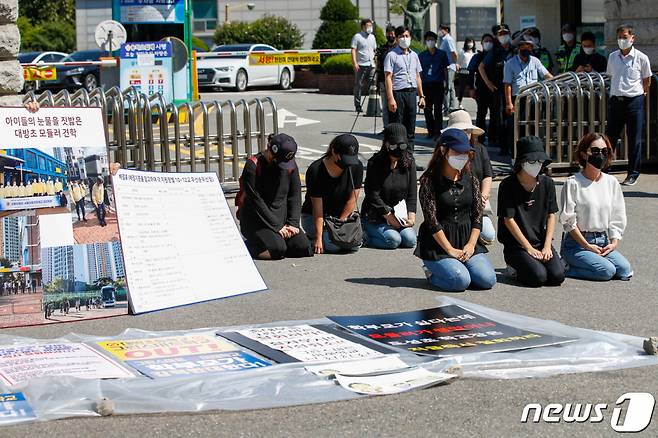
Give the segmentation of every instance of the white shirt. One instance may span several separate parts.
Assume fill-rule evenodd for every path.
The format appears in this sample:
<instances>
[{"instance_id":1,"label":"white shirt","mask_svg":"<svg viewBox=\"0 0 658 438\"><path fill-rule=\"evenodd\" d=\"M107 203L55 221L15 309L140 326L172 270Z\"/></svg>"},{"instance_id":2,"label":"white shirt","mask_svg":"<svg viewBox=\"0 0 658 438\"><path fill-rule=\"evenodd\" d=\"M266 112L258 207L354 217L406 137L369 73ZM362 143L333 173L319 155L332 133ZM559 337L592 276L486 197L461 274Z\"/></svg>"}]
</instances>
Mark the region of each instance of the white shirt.
<instances>
[{"instance_id":1,"label":"white shirt","mask_svg":"<svg viewBox=\"0 0 658 438\"><path fill-rule=\"evenodd\" d=\"M566 234L577 228L582 231L591 232L607 232L609 239L621 239L627 223L625 204L621 187L617 179L607 173L602 173L598 181L591 181L579 172L566 180L562 190L560 221Z\"/></svg>"},{"instance_id":2,"label":"white shirt","mask_svg":"<svg viewBox=\"0 0 658 438\"><path fill-rule=\"evenodd\" d=\"M457 53L456 45L454 38L450 34L446 34L442 39L440 44L439 49L445 51L448 57L449 62L451 63L448 68L451 70L456 71L458 66L453 62L453 52Z\"/></svg>"},{"instance_id":3,"label":"white shirt","mask_svg":"<svg viewBox=\"0 0 658 438\"><path fill-rule=\"evenodd\" d=\"M375 36L364 31L362 31L354 35L351 42L351 48L356 50L356 60L358 65L363 66L374 66L375 51L377 47Z\"/></svg>"},{"instance_id":4,"label":"white shirt","mask_svg":"<svg viewBox=\"0 0 658 438\"><path fill-rule=\"evenodd\" d=\"M465 70L463 69L468 69L470 62L475 53L471 51L464 52L462 48L459 53L459 63L460 69Z\"/></svg>"},{"instance_id":5,"label":"white shirt","mask_svg":"<svg viewBox=\"0 0 658 438\"><path fill-rule=\"evenodd\" d=\"M619 96L634 97L644 94L643 79L651 77L652 73L649 58L642 52L632 47L628 55L624 56L619 49L609 55L606 73L611 77L610 93L614 96Z\"/></svg>"}]
</instances>

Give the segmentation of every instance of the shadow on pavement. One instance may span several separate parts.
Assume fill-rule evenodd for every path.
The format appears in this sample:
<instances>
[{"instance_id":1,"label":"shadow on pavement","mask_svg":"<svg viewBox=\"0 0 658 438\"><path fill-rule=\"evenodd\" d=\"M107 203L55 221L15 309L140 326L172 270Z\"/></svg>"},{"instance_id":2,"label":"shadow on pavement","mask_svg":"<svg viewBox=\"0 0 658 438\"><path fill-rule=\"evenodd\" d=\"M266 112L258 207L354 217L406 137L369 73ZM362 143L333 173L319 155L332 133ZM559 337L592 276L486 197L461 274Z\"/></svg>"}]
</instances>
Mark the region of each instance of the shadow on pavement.
<instances>
[{"instance_id":1,"label":"shadow on pavement","mask_svg":"<svg viewBox=\"0 0 658 438\"><path fill-rule=\"evenodd\" d=\"M629 192L623 192L624 197L633 198L651 198L655 199L658 198L658 194L654 193L641 192L635 191L631 191Z\"/></svg>"},{"instance_id":2,"label":"shadow on pavement","mask_svg":"<svg viewBox=\"0 0 658 438\"><path fill-rule=\"evenodd\" d=\"M351 278L345 279L346 282L369 285L380 286L387 286L391 288L413 288L428 289L429 286L425 278L394 277L382 277L376 278Z\"/></svg>"}]
</instances>

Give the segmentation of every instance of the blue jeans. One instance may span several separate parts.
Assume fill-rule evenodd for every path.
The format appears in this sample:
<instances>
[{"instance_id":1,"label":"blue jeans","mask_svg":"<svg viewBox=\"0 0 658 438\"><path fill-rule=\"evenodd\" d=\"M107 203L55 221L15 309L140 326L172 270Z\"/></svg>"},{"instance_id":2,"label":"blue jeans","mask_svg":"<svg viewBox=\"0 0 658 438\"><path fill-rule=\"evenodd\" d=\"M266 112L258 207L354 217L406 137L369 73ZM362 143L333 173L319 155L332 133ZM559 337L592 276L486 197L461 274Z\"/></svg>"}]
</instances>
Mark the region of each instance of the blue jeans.
<instances>
[{"instance_id":1,"label":"blue jeans","mask_svg":"<svg viewBox=\"0 0 658 438\"><path fill-rule=\"evenodd\" d=\"M493 243L496 238L496 231L492 221L488 216L483 216L482 221L482 226L480 236L481 240L489 244Z\"/></svg>"},{"instance_id":2,"label":"blue jeans","mask_svg":"<svg viewBox=\"0 0 658 438\"><path fill-rule=\"evenodd\" d=\"M569 268L565 275L571 278L598 281L606 281L616 278L627 278L632 277L633 273L629 262L622 254L615 250L604 257L594 253L581 247L568 233L563 239L561 252L564 259L568 264ZM607 246L609 241L606 233L582 233L588 243L603 247Z\"/></svg>"},{"instance_id":3,"label":"blue jeans","mask_svg":"<svg viewBox=\"0 0 658 438\"><path fill-rule=\"evenodd\" d=\"M643 128L644 123L645 101L644 95L639 95L632 98L611 96L608 101L608 119L606 133L614 149L617 150L617 141L620 137L625 125L628 142L628 176L637 176L640 174L642 158Z\"/></svg>"},{"instance_id":4,"label":"blue jeans","mask_svg":"<svg viewBox=\"0 0 658 438\"><path fill-rule=\"evenodd\" d=\"M491 289L496 283L496 274L493 266L485 254L481 253L473 256L467 262L462 262L454 258L446 258L439 260L423 260L424 265L431 273L429 280L431 284L445 291L454 292L461 292L470 287L480 289Z\"/></svg>"},{"instance_id":5,"label":"blue jeans","mask_svg":"<svg viewBox=\"0 0 658 438\"><path fill-rule=\"evenodd\" d=\"M371 223L365 217L362 222L364 233L365 246L381 249L395 249L399 247L406 248L411 248L415 247L417 238L415 230L411 227L404 228L396 230L385 223Z\"/></svg>"},{"instance_id":6,"label":"blue jeans","mask_svg":"<svg viewBox=\"0 0 658 438\"><path fill-rule=\"evenodd\" d=\"M301 223L304 230L309 239L313 242L315 241L317 232L313 216L309 214L302 214L301 219ZM329 236L329 232L324 228L322 237L324 252L327 253L337 253L346 252L345 250L339 247L332 242ZM356 252L360 247L359 245L348 250L347 251L352 252Z\"/></svg>"}]
</instances>

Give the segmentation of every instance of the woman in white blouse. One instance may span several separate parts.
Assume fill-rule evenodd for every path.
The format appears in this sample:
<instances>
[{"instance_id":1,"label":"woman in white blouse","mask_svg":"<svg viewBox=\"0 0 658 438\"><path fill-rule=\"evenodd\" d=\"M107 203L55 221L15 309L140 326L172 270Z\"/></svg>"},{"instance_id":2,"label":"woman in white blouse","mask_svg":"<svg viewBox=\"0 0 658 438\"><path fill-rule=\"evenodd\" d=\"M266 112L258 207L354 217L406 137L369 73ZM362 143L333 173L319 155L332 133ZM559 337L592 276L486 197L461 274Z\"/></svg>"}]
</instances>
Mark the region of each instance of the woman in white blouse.
<instances>
[{"instance_id":1,"label":"woman in white blouse","mask_svg":"<svg viewBox=\"0 0 658 438\"><path fill-rule=\"evenodd\" d=\"M577 158L582 168L581 172L567 179L562 189L560 221L565 233L562 244L562 255L568 265L567 277L598 281L605 281L615 278L628 281L633 274L629 261L617 250L627 223L624 198L620 185L616 178L603 172L611 163L613 156L613 150L607 137L597 133L589 133L583 137L577 148Z\"/></svg>"}]
</instances>

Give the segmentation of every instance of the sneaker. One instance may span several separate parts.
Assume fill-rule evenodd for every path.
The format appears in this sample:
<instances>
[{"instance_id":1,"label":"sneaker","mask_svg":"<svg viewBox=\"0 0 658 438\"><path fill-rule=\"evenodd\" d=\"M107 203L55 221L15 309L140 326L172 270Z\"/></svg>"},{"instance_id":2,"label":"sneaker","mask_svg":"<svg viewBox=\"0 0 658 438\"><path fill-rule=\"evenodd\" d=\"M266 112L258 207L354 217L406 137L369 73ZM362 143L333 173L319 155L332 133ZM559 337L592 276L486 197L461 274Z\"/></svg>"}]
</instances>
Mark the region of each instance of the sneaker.
<instances>
[{"instance_id":1,"label":"sneaker","mask_svg":"<svg viewBox=\"0 0 658 438\"><path fill-rule=\"evenodd\" d=\"M512 267L508 265L507 265L505 270L503 273L503 275L507 278L514 280L518 279L517 278L517 271Z\"/></svg>"},{"instance_id":2,"label":"sneaker","mask_svg":"<svg viewBox=\"0 0 658 438\"><path fill-rule=\"evenodd\" d=\"M639 177L639 175L630 175L626 177L626 178L621 184L625 186L632 186L636 184Z\"/></svg>"}]
</instances>

